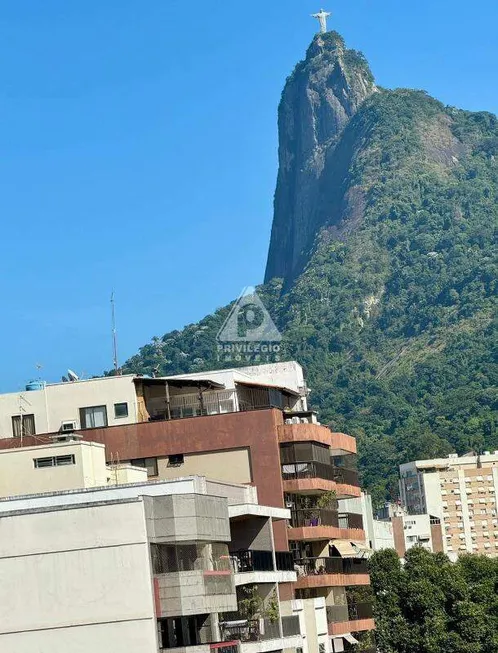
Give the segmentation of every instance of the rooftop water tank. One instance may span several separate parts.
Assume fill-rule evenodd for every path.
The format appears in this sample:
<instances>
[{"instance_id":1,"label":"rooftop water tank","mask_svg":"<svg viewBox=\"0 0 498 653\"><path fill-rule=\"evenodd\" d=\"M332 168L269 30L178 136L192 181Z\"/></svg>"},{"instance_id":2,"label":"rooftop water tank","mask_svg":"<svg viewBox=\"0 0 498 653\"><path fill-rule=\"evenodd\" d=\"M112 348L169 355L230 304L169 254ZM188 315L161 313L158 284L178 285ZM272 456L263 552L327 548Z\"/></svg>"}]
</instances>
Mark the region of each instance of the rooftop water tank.
<instances>
[{"instance_id":1,"label":"rooftop water tank","mask_svg":"<svg viewBox=\"0 0 498 653\"><path fill-rule=\"evenodd\" d=\"M45 382L40 380L36 380L34 381L30 381L26 386L26 391L36 391L44 389L45 385Z\"/></svg>"}]
</instances>

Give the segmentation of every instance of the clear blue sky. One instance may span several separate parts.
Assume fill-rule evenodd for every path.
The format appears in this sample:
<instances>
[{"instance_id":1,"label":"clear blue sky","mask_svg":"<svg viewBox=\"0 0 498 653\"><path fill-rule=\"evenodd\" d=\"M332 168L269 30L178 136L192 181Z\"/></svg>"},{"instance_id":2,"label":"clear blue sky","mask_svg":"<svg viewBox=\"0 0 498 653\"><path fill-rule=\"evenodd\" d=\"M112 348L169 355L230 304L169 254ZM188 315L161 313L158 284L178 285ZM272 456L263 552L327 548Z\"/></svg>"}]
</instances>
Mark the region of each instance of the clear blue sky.
<instances>
[{"instance_id":1,"label":"clear blue sky","mask_svg":"<svg viewBox=\"0 0 498 653\"><path fill-rule=\"evenodd\" d=\"M0 277L2 316L0 324L0 391L14 391L37 374L35 364L42 364L41 376L57 381L68 367L92 375L112 366L109 300L112 288L116 294L121 362L152 337L197 320L237 296L243 286L262 282L272 217L272 200L277 169L276 109L285 78L303 55L317 27L308 14L318 10L322 0L214 0L2 0L0 11L0 166L1 202ZM494 0L469 3L462 0L353 0L323 0L324 8L335 12L330 25L342 33L349 46L364 51L380 86L424 88L444 102L473 110L498 111L498 45L497 41L498 3Z\"/></svg>"}]
</instances>

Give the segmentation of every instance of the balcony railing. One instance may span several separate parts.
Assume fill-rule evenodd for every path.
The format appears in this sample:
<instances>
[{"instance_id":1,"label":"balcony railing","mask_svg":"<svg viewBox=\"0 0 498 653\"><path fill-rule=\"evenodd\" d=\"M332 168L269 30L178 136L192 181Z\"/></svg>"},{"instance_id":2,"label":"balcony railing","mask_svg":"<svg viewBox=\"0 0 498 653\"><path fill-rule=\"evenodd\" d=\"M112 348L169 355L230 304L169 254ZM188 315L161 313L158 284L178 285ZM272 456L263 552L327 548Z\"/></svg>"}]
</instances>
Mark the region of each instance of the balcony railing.
<instances>
[{"instance_id":1,"label":"balcony railing","mask_svg":"<svg viewBox=\"0 0 498 653\"><path fill-rule=\"evenodd\" d=\"M232 565L232 569L234 573L254 572L255 571L270 572L275 570L273 560L273 556L271 551L246 550L240 550L236 552L230 552L230 557ZM276 570L281 571L294 571L294 558L291 552L287 551L275 551Z\"/></svg>"},{"instance_id":2,"label":"balcony railing","mask_svg":"<svg viewBox=\"0 0 498 653\"><path fill-rule=\"evenodd\" d=\"M354 621L373 618L373 608L372 603L352 603L348 605L327 606L326 609L328 623L337 623L349 621Z\"/></svg>"},{"instance_id":3,"label":"balcony railing","mask_svg":"<svg viewBox=\"0 0 498 653\"><path fill-rule=\"evenodd\" d=\"M306 508L308 509L302 509L292 510L290 524L292 528L323 526L332 526L337 528L350 529L363 529L363 521L361 515L350 513L339 513L334 510Z\"/></svg>"},{"instance_id":4,"label":"balcony railing","mask_svg":"<svg viewBox=\"0 0 498 653\"><path fill-rule=\"evenodd\" d=\"M320 462L314 461L309 462L302 462L290 463L282 465L282 476L283 480L293 480L319 478L336 482L342 484L346 484L356 486L358 485L358 475L357 471Z\"/></svg>"},{"instance_id":5,"label":"balcony railing","mask_svg":"<svg viewBox=\"0 0 498 653\"><path fill-rule=\"evenodd\" d=\"M210 644L210 653L239 653L239 642L222 642L215 644Z\"/></svg>"},{"instance_id":6,"label":"balcony railing","mask_svg":"<svg viewBox=\"0 0 498 653\"><path fill-rule=\"evenodd\" d=\"M363 520L361 515L352 513L340 513L338 516L339 528L350 529L363 529Z\"/></svg>"},{"instance_id":7,"label":"balcony railing","mask_svg":"<svg viewBox=\"0 0 498 653\"><path fill-rule=\"evenodd\" d=\"M243 642L259 641L271 639L276 639L280 638L280 631L279 622L268 619L257 619L253 620L242 620L236 622L220 623L221 630L223 639L230 640L239 640Z\"/></svg>"},{"instance_id":8,"label":"balcony railing","mask_svg":"<svg viewBox=\"0 0 498 653\"><path fill-rule=\"evenodd\" d=\"M359 560L337 557L319 557L317 558L305 558L297 560L296 564L298 568L298 575L303 576L333 574L368 574L368 563L364 560Z\"/></svg>"},{"instance_id":9,"label":"balcony railing","mask_svg":"<svg viewBox=\"0 0 498 653\"><path fill-rule=\"evenodd\" d=\"M335 479L337 483L345 484L355 486L359 485L359 479L357 470L348 469L343 467L335 467Z\"/></svg>"},{"instance_id":10,"label":"balcony railing","mask_svg":"<svg viewBox=\"0 0 498 653\"><path fill-rule=\"evenodd\" d=\"M308 508L304 509L300 509L292 510L290 524L292 528L320 526L333 526L337 528L339 527L339 517L337 511L317 508Z\"/></svg>"},{"instance_id":11,"label":"balcony railing","mask_svg":"<svg viewBox=\"0 0 498 653\"><path fill-rule=\"evenodd\" d=\"M275 553L277 570L282 571L294 571L294 559L292 553L287 551L277 551Z\"/></svg>"},{"instance_id":12,"label":"balcony railing","mask_svg":"<svg viewBox=\"0 0 498 653\"><path fill-rule=\"evenodd\" d=\"M300 623L299 616L294 615L292 616L286 616L282 617L282 631L284 637L291 637L300 634Z\"/></svg>"},{"instance_id":13,"label":"balcony railing","mask_svg":"<svg viewBox=\"0 0 498 653\"><path fill-rule=\"evenodd\" d=\"M372 603L368 602L362 603L355 603L348 605L349 615L349 620L352 621L365 619L369 619L373 618L373 607Z\"/></svg>"},{"instance_id":14,"label":"balcony railing","mask_svg":"<svg viewBox=\"0 0 498 653\"><path fill-rule=\"evenodd\" d=\"M233 569L235 573L240 573L258 571L274 571L273 555L271 551L243 550L229 553L233 564Z\"/></svg>"},{"instance_id":15,"label":"balcony railing","mask_svg":"<svg viewBox=\"0 0 498 653\"><path fill-rule=\"evenodd\" d=\"M335 480L335 472L336 468L327 464L319 462L299 462L299 463L282 464L282 476L283 480L294 480L318 478L333 481Z\"/></svg>"}]
</instances>

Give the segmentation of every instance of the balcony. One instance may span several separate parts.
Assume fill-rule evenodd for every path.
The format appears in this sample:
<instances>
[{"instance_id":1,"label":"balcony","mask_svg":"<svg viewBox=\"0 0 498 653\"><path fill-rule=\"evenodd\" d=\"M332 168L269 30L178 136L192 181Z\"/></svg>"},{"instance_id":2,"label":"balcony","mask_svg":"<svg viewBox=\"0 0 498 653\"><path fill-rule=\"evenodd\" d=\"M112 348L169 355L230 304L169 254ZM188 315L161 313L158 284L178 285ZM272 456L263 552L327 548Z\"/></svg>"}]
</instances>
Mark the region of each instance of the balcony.
<instances>
[{"instance_id":1,"label":"balcony","mask_svg":"<svg viewBox=\"0 0 498 653\"><path fill-rule=\"evenodd\" d=\"M245 550L241 550L236 552L231 552L230 556L232 569L235 575L235 585L243 585L257 583L270 583L295 582L296 580L293 557L290 552L275 552L275 565L272 551Z\"/></svg>"},{"instance_id":2,"label":"balcony","mask_svg":"<svg viewBox=\"0 0 498 653\"><path fill-rule=\"evenodd\" d=\"M340 513L333 509L311 508L303 508L299 509L291 510L290 530L288 530L288 536L289 540L306 540L308 541L328 539L363 539L364 535L363 530L363 523L361 515L349 513Z\"/></svg>"},{"instance_id":3,"label":"balcony","mask_svg":"<svg viewBox=\"0 0 498 653\"><path fill-rule=\"evenodd\" d=\"M274 571L274 565L272 551L242 550L237 552L231 552L230 555L232 561L234 573L241 573L259 571L267 572Z\"/></svg>"},{"instance_id":4,"label":"balcony","mask_svg":"<svg viewBox=\"0 0 498 653\"><path fill-rule=\"evenodd\" d=\"M296 589L302 589L324 587L364 586L369 585L369 576L368 565L365 560L336 557L321 557L317 558L304 558L296 561L296 565L298 570L298 580L296 585Z\"/></svg>"},{"instance_id":5,"label":"balcony","mask_svg":"<svg viewBox=\"0 0 498 653\"><path fill-rule=\"evenodd\" d=\"M294 559L292 553L287 551L275 551L277 571L294 571Z\"/></svg>"},{"instance_id":6,"label":"balcony","mask_svg":"<svg viewBox=\"0 0 498 653\"><path fill-rule=\"evenodd\" d=\"M237 640L242 643L259 642L264 642L270 640L279 640L296 637L300 637L300 622L298 616L285 616L281 618L282 630L280 628L280 622L278 619L273 621L267 618L263 619L243 620L230 622L220 623L221 634L224 639ZM291 647L288 642L282 642L277 645L273 643L275 650ZM266 650L273 650L271 647Z\"/></svg>"},{"instance_id":7,"label":"balcony","mask_svg":"<svg viewBox=\"0 0 498 653\"><path fill-rule=\"evenodd\" d=\"M281 465L283 483L285 492L289 492L316 493L320 491L335 491L338 498L346 498L354 496L360 496L361 492L358 486L358 476L356 471L337 467L322 462L312 461L310 462L301 462L285 464Z\"/></svg>"},{"instance_id":8,"label":"balcony","mask_svg":"<svg viewBox=\"0 0 498 653\"><path fill-rule=\"evenodd\" d=\"M195 570L177 573L155 574L154 579L156 613L159 618L174 617L179 614L186 616L224 612L228 612L237 608L237 602L234 575L229 571L211 571Z\"/></svg>"},{"instance_id":9,"label":"balcony","mask_svg":"<svg viewBox=\"0 0 498 653\"><path fill-rule=\"evenodd\" d=\"M299 575L308 575L341 574L369 574L368 565L366 560L344 558L338 557L317 557L315 558L304 558L296 561L296 565L300 568Z\"/></svg>"},{"instance_id":10,"label":"balcony","mask_svg":"<svg viewBox=\"0 0 498 653\"><path fill-rule=\"evenodd\" d=\"M348 605L327 606L326 609L330 635L338 635L349 632L357 632L367 630L372 630L376 627L373 618L373 608L372 603L368 602L363 603L352 603Z\"/></svg>"},{"instance_id":11,"label":"balcony","mask_svg":"<svg viewBox=\"0 0 498 653\"><path fill-rule=\"evenodd\" d=\"M280 628L278 620L274 621L267 619L255 619L253 620L242 620L235 622L228 622L220 624L221 631L223 639L236 640L243 642L253 642L271 639L276 639L280 638Z\"/></svg>"},{"instance_id":12,"label":"balcony","mask_svg":"<svg viewBox=\"0 0 498 653\"><path fill-rule=\"evenodd\" d=\"M330 447L331 454L336 455L342 455L353 454L357 451L355 438L351 436L341 433L334 433L327 427L318 423L316 414L310 411L305 412L298 412L284 413L285 424L278 426L279 441L282 443L299 442L309 441L321 443Z\"/></svg>"}]
</instances>

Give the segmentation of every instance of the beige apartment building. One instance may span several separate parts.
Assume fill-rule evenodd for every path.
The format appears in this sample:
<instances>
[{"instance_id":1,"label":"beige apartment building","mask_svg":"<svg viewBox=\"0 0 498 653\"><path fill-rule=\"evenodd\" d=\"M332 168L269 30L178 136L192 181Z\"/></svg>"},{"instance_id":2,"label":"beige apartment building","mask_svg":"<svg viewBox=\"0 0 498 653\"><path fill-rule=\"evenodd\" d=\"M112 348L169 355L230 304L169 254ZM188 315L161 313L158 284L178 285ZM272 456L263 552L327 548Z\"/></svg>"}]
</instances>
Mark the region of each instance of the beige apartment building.
<instances>
[{"instance_id":1,"label":"beige apartment building","mask_svg":"<svg viewBox=\"0 0 498 653\"><path fill-rule=\"evenodd\" d=\"M185 477L170 481L146 482L146 469L127 469L142 475L142 482L120 484L105 461L102 444L72 441L43 446L3 450L0 473L8 470L10 458L13 471L3 483L10 497L0 499L0 602L3 607L0 619L0 650L12 653L78 653L120 651L131 653L187 653L265 653L269 651L309 651L306 635L307 620L312 644L329 651L326 623L322 642L317 639L316 624L325 613L325 605L307 606L298 601L280 601L279 584L296 581L291 554L274 551L273 522L289 519L290 513L286 509L258 504L256 488L232 483L221 483L198 477ZM15 470L25 475L31 494L17 496L23 481L15 478ZM63 491L41 492L50 485Z\"/></svg>"},{"instance_id":2,"label":"beige apartment building","mask_svg":"<svg viewBox=\"0 0 498 653\"><path fill-rule=\"evenodd\" d=\"M496 499L498 491L498 452L486 452L482 455L468 454L460 457L455 454L443 459L422 460L400 465L400 484L401 500L409 515L427 515L429 519L437 519L441 521L442 535L442 549L453 559L464 553L476 553L494 557L498 555L498 521Z\"/></svg>"}]
</instances>

